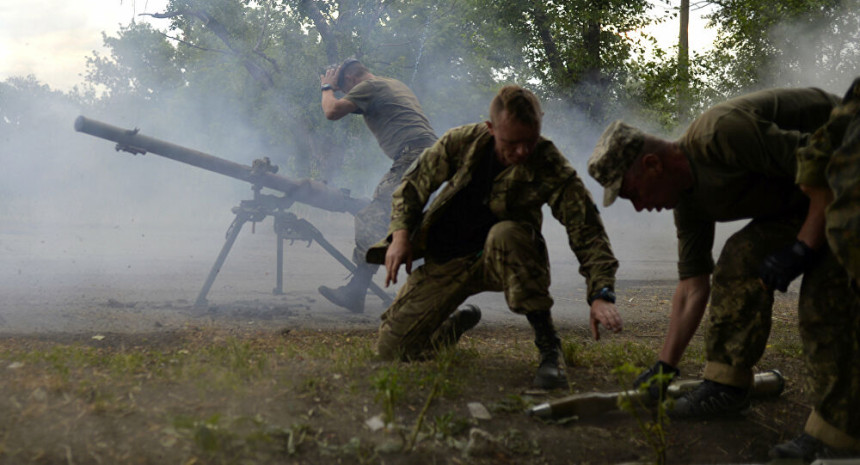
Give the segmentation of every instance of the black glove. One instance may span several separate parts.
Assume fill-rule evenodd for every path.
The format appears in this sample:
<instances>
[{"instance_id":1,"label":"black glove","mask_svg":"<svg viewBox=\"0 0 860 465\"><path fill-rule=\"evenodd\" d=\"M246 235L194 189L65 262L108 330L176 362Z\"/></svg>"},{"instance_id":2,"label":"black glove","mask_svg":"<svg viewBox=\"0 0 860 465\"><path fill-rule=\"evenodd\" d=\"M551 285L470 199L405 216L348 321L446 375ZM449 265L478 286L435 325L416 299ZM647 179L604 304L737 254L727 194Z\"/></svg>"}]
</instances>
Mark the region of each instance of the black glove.
<instances>
[{"instance_id":1,"label":"black glove","mask_svg":"<svg viewBox=\"0 0 860 465\"><path fill-rule=\"evenodd\" d=\"M641 385L647 385L648 393L652 400L656 401L665 397L666 391L672 379L680 375L679 369L662 361L658 360L652 367L644 371L634 380L633 387L638 390ZM653 377L663 374L663 377L658 380Z\"/></svg>"},{"instance_id":2,"label":"black glove","mask_svg":"<svg viewBox=\"0 0 860 465\"><path fill-rule=\"evenodd\" d=\"M782 292L786 292L788 285L803 272L817 255L815 251L798 239L795 243L785 248L773 253L765 258L760 268L760 277L763 284L769 289L775 289Z\"/></svg>"}]
</instances>

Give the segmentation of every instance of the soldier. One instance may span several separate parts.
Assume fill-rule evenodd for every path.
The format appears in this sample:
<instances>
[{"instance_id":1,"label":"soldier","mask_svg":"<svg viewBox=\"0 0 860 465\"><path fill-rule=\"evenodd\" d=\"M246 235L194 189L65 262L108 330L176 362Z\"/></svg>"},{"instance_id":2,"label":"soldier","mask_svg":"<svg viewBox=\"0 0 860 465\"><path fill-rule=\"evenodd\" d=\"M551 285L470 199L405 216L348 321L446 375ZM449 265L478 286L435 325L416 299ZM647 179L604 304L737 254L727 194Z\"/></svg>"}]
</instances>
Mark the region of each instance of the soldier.
<instances>
[{"instance_id":1,"label":"soldier","mask_svg":"<svg viewBox=\"0 0 860 465\"><path fill-rule=\"evenodd\" d=\"M817 304L825 309L808 322L801 322L805 356L810 377L815 408L809 417L802 434L792 440L774 447L770 452L771 459L790 458L811 461L817 458L860 458L860 368L857 361L860 356L860 299L858 283L860 276L860 115L860 77L847 92L841 105L834 110L828 122L812 135L809 145L797 151L798 164L797 183L810 198L813 205L826 206L826 237L831 250L844 269L835 269L828 289L818 293L821 299Z\"/></svg>"},{"instance_id":2,"label":"soldier","mask_svg":"<svg viewBox=\"0 0 860 465\"><path fill-rule=\"evenodd\" d=\"M385 264L387 271L385 284L396 283L400 265L404 265L409 278L388 310L382 316L377 349L382 358L411 360L429 355L439 347L456 343L460 336L478 323L481 314L475 307L454 311L467 297L485 291L503 291L510 310L525 316L533 328L541 359L534 382L536 387L550 389L568 386L560 357L560 341L551 318L550 273L546 245L541 234L542 206L548 203L554 216L566 227L570 245L580 263L580 272L586 279L591 329L595 339L599 339L599 323L614 332L621 331L622 323L615 306L614 277L617 266L596 207L579 177L552 142L540 136L542 113L538 100L530 91L514 85L502 87L490 105L490 121L462 126L451 130L420 156L393 195L392 216L388 237L368 251L368 262ZM430 195L445 182L445 186L425 211ZM426 263L412 272L412 261L423 256Z\"/></svg>"},{"instance_id":3,"label":"soldier","mask_svg":"<svg viewBox=\"0 0 860 465\"><path fill-rule=\"evenodd\" d=\"M321 76L322 108L328 120L338 120L352 113L361 114L386 155L393 160L392 166L382 178L374 192L371 204L355 215L355 246L352 259L358 267L347 285L334 289L324 286L319 286L319 292L330 301L355 313L363 313L367 290L378 266L369 264L365 260L366 251L372 244L385 234L390 214L391 194L400 182L403 174L423 150L433 144L437 138L415 95L407 86L398 80L374 76L359 60L347 59L337 68L328 70ZM346 93L341 99L335 96L336 89Z\"/></svg>"},{"instance_id":4,"label":"soldier","mask_svg":"<svg viewBox=\"0 0 860 465\"><path fill-rule=\"evenodd\" d=\"M752 369L763 353L769 333L774 289L786 292L789 282L805 271L799 306L802 325L805 315L817 315L818 307L810 290L825 286L831 266L822 235L816 232L824 220L794 183L796 168L794 151L807 142L808 135L824 122L839 98L815 88L766 90L738 97L710 108L692 123L677 142L654 137L618 120L609 126L601 137L588 163L589 173L605 188L604 205L608 206L618 197L629 199L637 210L673 209L678 241L680 279L672 300L669 329L657 362L635 380L636 387L662 371L664 380L678 374L677 365L700 322L710 296L710 321L705 336L707 359L703 384L676 401L670 415L677 417L706 417L742 412L749 404L748 396L753 377ZM748 219L752 220L728 239L715 266L711 256L716 222ZM655 383L648 389L655 398L666 383Z\"/></svg>"}]
</instances>

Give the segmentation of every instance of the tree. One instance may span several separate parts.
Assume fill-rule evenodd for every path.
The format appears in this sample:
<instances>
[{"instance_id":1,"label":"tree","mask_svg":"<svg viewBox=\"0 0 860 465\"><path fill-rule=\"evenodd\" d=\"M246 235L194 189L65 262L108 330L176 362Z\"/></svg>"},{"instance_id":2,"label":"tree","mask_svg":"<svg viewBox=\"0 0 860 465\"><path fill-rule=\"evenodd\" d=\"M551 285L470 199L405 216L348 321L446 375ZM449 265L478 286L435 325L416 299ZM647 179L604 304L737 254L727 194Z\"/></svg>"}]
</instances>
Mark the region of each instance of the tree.
<instances>
[{"instance_id":1,"label":"tree","mask_svg":"<svg viewBox=\"0 0 860 465\"><path fill-rule=\"evenodd\" d=\"M515 75L523 82L534 82L547 99L559 98L579 108L596 120L602 120L610 109L607 104L620 90L616 85L625 81L628 73L627 61L643 45L630 35L652 21L646 14L652 5L646 0L551 1L519 0L499 3L486 0L477 0L482 12L497 12L490 20L497 26L512 33L516 41L517 52L524 58L521 65L513 65Z\"/></svg>"},{"instance_id":2,"label":"tree","mask_svg":"<svg viewBox=\"0 0 860 465\"><path fill-rule=\"evenodd\" d=\"M794 0L779 2L756 0L713 0L718 7L709 19L720 31L714 52L707 56L708 68L712 73L715 88L720 93L727 96L758 87L777 85L825 85L841 80L841 87L846 87L855 71L859 51L857 46L860 5L857 0Z\"/></svg>"},{"instance_id":3,"label":"tree","mask_svg":"<svg viewBox=\"0 0 860 465\"><path fill-rule=\"evenodd\" d=\"M216 135L229 131L228 124L212 117L228 110L244 125L258 128L261 148L293 175L314 177L355 188L387 162L358 117L335 123L325 121L319 107L318 77L323 68L351 56L361 59L375 74L397 78L413 88L440 135L449 127L486 118L488 103L498 86L509 81L525 84L536 90L548 107L565 109L572 107L597 126L644 100L667 122L677 117L677 86L677 62L664 53L643 60L646 48L653 46L653 39L637 33L650 20L648 0L551 1L523 0L449 0L443 3L424 0L269 0L237 2L233 0L172 0L165 11L154 16L166 20L169 29L163 33L144 26L130 25L115 38L104 38L112 54L91 59L90 83L110 88L109 99L132 98L191 117L195 109L210 117L204 132ZM690 78L690 87L696 87L696 78Z\"/></svg>"}]
</instances>

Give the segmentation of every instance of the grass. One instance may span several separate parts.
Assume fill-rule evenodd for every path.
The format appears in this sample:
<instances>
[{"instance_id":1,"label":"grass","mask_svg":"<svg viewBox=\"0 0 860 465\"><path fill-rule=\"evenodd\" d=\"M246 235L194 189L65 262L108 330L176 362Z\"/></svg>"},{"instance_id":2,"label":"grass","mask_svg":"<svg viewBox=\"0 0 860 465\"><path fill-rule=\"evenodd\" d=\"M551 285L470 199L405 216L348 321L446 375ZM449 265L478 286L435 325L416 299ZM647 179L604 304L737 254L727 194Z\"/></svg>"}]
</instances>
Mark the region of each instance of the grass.
<instances>
[{"instance_id":1,"label":"grass","mask_svg":"<svg viewBox=\"0 0 860 465\"><path fill-rule=\"evenodd\" d=\"M544 398L525 393L536 366L537 353L527 327L509 331L488 331L465 337L456 349L444 351L433 360L413 363L380 362L374 358L375 331L340 332L300 331L243 334L217 329L189 330L162 339L142 340L116 334L100 341L84 338L58 343L43 339L0 339L0 411L8 412L0 421L0 463L69 463L131 463L130 457L141 457L140 463L254 464L261 463L407 463L409 454L440 456L439 463L462 460L472 429L486 429L501 454L529 464L529 457L552 462L552 448L543 438L580 434L557 425L532 422L522 412ZM623 364L644 368L652 364L661 340L611 336L597 343L583 337L564 335L563 352L576 391L618 390L618 381L607 374ZM782 325L775 325L770 356L796 364L797 343ZM494 416L488 423L472 418L465 404L480 400ZM602 440L574 437L556 441L563 447L597 448ZM381 414L387 427L373 432L364 422ZM685 363L702 354L701 343L688 350ZM636 435L635 425L618 434ZM609 434L606 443L618 441ZM649 446L640 444L644 456Z\"/></svg>"}]
</instances>

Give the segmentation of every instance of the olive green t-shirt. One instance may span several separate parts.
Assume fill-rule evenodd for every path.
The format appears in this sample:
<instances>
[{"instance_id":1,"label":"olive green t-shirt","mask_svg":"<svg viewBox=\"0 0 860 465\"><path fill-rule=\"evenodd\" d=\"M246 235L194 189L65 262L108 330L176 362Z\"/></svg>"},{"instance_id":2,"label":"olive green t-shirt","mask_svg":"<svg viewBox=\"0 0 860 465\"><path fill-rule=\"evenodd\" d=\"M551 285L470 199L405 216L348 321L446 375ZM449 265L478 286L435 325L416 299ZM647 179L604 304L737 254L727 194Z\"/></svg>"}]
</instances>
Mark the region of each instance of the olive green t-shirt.
<instances>
[{"instance_id":1,"label":"olive green t-shirt","mask_svg":"<svg viewBox=\"0 0 860 465\"><path fill-rule=\"evenodd\" d=\"M373 77L356 85L343 98L355 104L358 108L354 113L363 115L366 123L386 155L395 160L406 146L425 147L432 145L437 138L414 93L403 83L394 79L379 77Z\"/></svg>"},{"instance_id":2,"label":"olive green t-shirt","mask_svg":"<svg viewBox=\"0 0 860 465\"><path fill-rule=\"evenodd\" d=\"M694 178L694 186L683 195L674 210L679 256L678 268L681 279L711 273L714 267L712 253L715 223L750 218L777 218L795 215L805 215L808 201L794 183L796 168L795 150L805 144L810 133L826 122L831 110L839 101L838 97L814 88L799 89L776 89L761 91L735 98L712 107L693 122L678 142L690 163Z\"/></svg>"}]
</instances>

